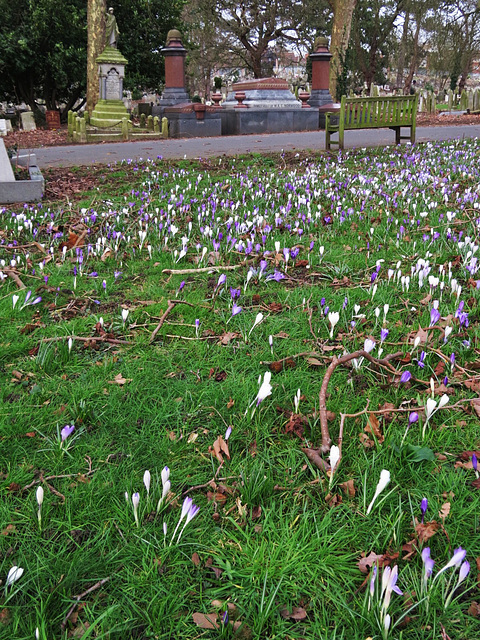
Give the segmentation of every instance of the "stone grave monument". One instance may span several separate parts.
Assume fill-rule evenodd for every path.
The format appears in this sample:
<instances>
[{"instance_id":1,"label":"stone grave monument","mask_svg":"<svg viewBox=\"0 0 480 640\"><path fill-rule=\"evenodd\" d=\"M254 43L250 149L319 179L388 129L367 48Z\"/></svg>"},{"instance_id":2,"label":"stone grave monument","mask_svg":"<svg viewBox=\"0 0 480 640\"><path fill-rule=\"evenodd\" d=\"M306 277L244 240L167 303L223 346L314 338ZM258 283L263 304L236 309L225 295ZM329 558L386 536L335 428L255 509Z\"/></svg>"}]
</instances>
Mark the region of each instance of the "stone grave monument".
<instances>
[{"instance_id":1,"label":"stone grave monument","mask_svg":"<svg viewBox=\"0 0 480 640\"><path fill-rule=\"evenodd\" d=\"M90 125L99 128L106 128L121 127L123 118L129 118L123 99L123 82L125 74L126 59L117 48L117 43L119 32L111 7L107 12L106 27L105 48L96 61L99 71L99 100L90 118Z\"/></svg>"},{"instance_id":2,"label":"stone grave monument","mask_svg":"<svg viewBox=\"0 0 480 640\"><path fill-rule=\"evenodd\" d=\"M34 115L32 111L26 111L19 114L21 115L22 129L25 131L34 131L36 130L36 126L34 118Z\"/></svg>"}]
</instances>

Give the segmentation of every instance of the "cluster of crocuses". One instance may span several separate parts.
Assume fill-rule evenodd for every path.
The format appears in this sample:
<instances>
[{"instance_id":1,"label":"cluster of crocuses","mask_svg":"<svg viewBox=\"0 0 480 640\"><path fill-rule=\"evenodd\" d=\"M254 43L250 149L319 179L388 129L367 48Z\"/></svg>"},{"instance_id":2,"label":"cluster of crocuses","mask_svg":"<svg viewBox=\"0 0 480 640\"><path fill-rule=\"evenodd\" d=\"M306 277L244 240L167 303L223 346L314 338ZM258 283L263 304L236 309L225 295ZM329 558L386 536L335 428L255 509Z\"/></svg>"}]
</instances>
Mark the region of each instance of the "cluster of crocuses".
<instances>
[{"instance_id":1,"label":"cluster of crocuses","mask_svg":"<svg viewBox=\"0 0 480 640\"><path fill-rule=\"evenodd\" d=\"M170 541L170 546L175 542L178 544L186 527L197 514L199 510L199 506L195 505L190 497L186 497L182 506L181 514ZM169 468L166 465L161 472L161 478L162 490L156 506L156 514L160 513L167 504L168 499L171 487L170 474ZM139 513L140 505L140 496L139 492L134 492L131 497L132 504L135 523L138 529L141 526ZM149 470L144 471L143 481L147 495L146 502L148 508L151 498L151 474ZM164 520L163 527L164 538L166 538L168 531L167 523ZM128 506L130 499L128 492L125 492L125 499ZM183 522L183 525L175 541L176 534Z\"/></svg>"},{"instance_id":2,"label":"cluster of crocuses","mask_svg":"<svg viewBox=\"0 0 480 640\"><path fill-rule=\"evenodd\" d=\"M445 610L450 605L460 585L464 582L470 571L470 565L466 559L466 550L461 547L455 549L452 557L437 573L432 579L435 562L431 556L431 551L429 547L424 547L421 553L423 565L420 596L428 601L438 578L451 569L450 576L443 590ZM378 568L376 564L372 569L370 576L369 587L367 596L368 600L368 611L374 608L379 617L379 625L383 636L386 640L392 627L392 619L388 611L390 605L392 593L403 595L403 593L397 585L398 575L398 565L383 567L380 581ZM423 497L420 507L423 524L428 505L428 499Z\"/></svg>"}]
</instances>

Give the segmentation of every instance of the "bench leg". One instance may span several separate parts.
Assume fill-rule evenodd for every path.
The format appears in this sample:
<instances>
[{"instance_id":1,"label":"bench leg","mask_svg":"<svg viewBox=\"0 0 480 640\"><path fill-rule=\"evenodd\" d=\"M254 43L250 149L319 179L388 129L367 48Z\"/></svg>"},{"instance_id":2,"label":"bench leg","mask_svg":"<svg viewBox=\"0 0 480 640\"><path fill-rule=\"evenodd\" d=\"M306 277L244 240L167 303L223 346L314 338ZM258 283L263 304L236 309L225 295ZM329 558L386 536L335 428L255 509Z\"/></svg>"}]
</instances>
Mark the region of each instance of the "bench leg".
<instances>
[{"instance_id":1,"label":"bench leg","mask_svg":"<svg viewBox=\"0 0 480 640\"><path fill-rule=\"evenodd\" d=\"M339 149L344 149L344 130L342 129L338 131L339 135L339 139L338 146L339 144Z\"/></svg>"},{"instance_id":2,"label":"bench leg","mask_svg":"<svg viewBox=\"0 0 480 640\"><path fill-rule=\"evenodd\" d=\"M398 146L401 142L401 131L400 127L396 127L394 128L395 132L395 141Z\"/></svg>"},{"instance_id":3,"label":"bench leg","mask_svg":"<svg viewBox=\"0 0 480 640\"><path fill-rule=\"evenodd\" d=\"M330 150L331 148L330 133L327 128L325 132L325 146L326 150Z\"/></svg>"}]
</instances>

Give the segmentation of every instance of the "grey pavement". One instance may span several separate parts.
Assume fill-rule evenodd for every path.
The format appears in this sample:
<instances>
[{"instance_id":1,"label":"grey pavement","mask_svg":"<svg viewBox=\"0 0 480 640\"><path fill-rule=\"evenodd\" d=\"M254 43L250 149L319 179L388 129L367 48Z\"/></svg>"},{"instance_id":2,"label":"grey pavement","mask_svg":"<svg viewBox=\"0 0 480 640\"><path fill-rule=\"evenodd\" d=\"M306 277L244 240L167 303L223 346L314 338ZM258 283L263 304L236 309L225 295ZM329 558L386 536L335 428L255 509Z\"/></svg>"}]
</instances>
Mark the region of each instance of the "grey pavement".
<instances>
[{"instance_id":1,"label":"grey pavement","mask_svg":"<svg viewBox=\"0 0 480 640\"><path fill-rule=\"evenodd\" d=\"M154 140L64 146L34 149L40 168L113 163L126 159L153 158L160 156L166 159L191 159L223 156L234 156L251 152L264 153L286 151L321 151L325 149L325 131L293 132L240 136L229 136L205 138ZM470 137L480 137L480 125L460 125L456 126L417 127L416 142L437 141ZM387 129L371 130L345 131L345 147L350 149L394 144L394 132Z\"/></svg>"}]
</instances>

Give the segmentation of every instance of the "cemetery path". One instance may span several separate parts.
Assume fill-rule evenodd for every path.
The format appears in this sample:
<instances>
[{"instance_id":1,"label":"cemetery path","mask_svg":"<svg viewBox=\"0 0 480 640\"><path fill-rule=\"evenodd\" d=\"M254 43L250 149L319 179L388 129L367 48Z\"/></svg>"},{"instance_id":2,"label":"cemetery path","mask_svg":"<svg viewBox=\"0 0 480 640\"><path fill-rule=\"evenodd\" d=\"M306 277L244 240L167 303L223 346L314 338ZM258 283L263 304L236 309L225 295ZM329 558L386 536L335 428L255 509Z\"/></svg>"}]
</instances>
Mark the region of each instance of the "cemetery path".
<instances>
[{"instance_id":1,"label":"cemetery path","mask_svg":"<svg viewBox=\"0 0 480 640\"><path fill-rule=\"evenodd\" d=\"M230 136L210 138L178 139L138 141L84 145L75 145L33 149L40 168L82 166L113 163L126 159L134 159L161 156L166 159L191 159L238 155L248 153L262 153L288 151L325 151L325 134L322 130L314 132L292 132L243 136ZM417 142L437 141L473 137L480 137L480 125L417 127ZM387 129L371 130L348 131L345 135L345 147L349 149L390 145L394 144L394 132Z\"/></svg>"}]
</instances>

